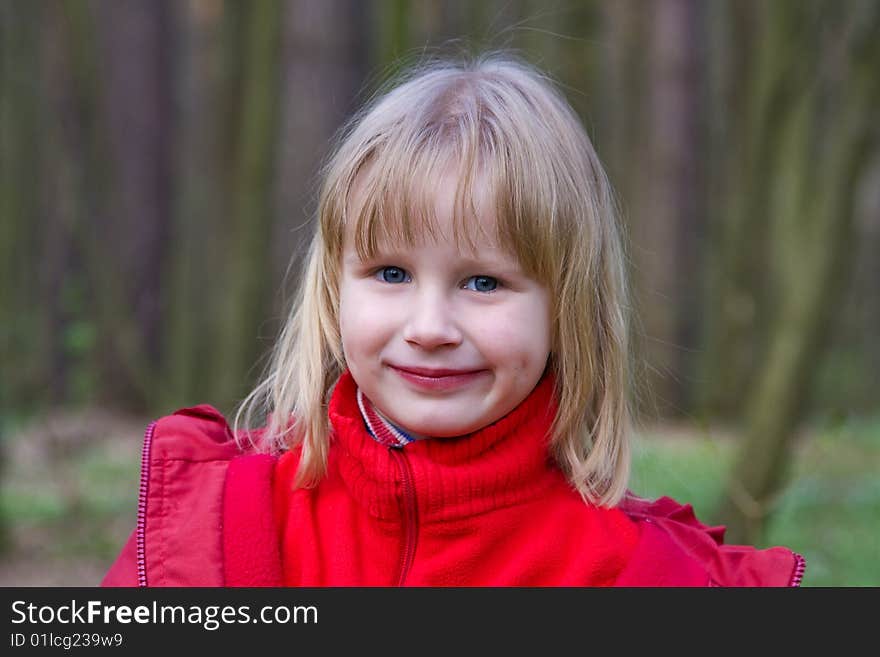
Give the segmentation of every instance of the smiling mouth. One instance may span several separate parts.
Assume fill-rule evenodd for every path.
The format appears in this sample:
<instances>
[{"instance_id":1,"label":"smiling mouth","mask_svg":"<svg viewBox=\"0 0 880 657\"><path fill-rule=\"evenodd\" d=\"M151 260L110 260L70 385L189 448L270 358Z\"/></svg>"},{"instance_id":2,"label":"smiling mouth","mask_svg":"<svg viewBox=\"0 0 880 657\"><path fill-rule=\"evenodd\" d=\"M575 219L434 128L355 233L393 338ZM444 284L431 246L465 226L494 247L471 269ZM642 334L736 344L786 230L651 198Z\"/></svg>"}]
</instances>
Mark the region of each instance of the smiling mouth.
<instances>
[{"instance_id":1,"label":"smiling mouth","mask_svg":"<svg viewBox=\"0 0 880 657\"><path fill-rule=\"evenodd\" d=\"M455 370L447 369L405 368L389 365L389 367L403 379L418 388L427 390L442 391L450 390L468 385L488 372L488 370Z\"/></svg>"},{"instance_id":2,"label":"smiling mouth","mask_svg":"<svg viewBox=\"0 0 880 657\"><path fill-rule=\"evenodd\" d=\"M442 368L436 368L438 369L415 367L405 367L390 365L393 369L403 372L423 377L432 378L440 378L452 376L460 376L478 373L485 370L474 369L472 370L458 370Z\"/></svg>"}]
</instances>

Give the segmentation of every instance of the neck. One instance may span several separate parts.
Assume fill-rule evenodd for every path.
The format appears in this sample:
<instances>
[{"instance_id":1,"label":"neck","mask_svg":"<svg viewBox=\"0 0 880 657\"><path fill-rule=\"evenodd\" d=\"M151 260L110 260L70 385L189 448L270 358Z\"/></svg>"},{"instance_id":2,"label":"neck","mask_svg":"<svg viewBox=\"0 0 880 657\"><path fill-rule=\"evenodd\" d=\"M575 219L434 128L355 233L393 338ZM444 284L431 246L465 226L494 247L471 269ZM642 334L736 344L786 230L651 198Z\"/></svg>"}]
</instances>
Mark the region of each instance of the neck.
<instances>
[{"instance_id":1,"label":"neck","mask_svg":"<svg viewBox=\"0 0 880 657\"><path fill-rule=\"evenodd\" d=\"M425 436L411 431L402 427L391 420L377 408L373 407L380 418L388 425L407 435L414 440L420 440L428 438L430 436Z\"/></svg>"},{"instance_id":2,"label":"neck","mask_svg":"<svg viewBox=\"0 0 880 657\"><path fill-rule=\"evenodd\" d=\"M394 423L378 410L358 387L356 393L357 404L365 427L368 433L379 443L390 447L400 448L419 439L424 436L412 433Z\"/></svg>"}]
</instances>

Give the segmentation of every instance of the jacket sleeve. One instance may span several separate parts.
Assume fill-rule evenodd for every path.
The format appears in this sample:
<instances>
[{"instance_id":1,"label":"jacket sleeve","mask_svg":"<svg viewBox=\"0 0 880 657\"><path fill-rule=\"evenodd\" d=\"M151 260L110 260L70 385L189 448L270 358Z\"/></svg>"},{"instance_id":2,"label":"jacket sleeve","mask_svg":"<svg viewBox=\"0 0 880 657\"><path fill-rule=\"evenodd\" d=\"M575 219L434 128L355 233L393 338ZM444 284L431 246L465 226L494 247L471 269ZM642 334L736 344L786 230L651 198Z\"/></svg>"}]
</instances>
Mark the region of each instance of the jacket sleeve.
<instances>
[{"instance_id":1,"label":"jacket sleeve","mask_svg":"<svg viewBox=\"0 0 880 657\"><path fill-rule=\"evenodd\" d=\"M697 519L690 504L681 504L666 496L653 501L629 495L620 506L633 519L643 523L642 539L637 547L638 559L634 559L641 567L632 571L638 578L629 573L623 585L633 586L631 582L637 579L650 581L652 585L671 585L664 582L656 584L650 571L662 571L663 578L680 571L689 575L684 585L691 587L701 569L705 585L730 587L737 586L753 587L764 586L782 587L801 585L806 564L803 556L783 547L759 549L753 546L724 544L724 526L706 526ZM661 564L659 557L665 559Z\"/></svg>"},{"instance_id":2,"label":"jacket sleeve","mask_svg":"<svg viewBox=\"0 0 880 657\"><path fill-rule=\"evenodd\" d=\"M117 558L108 571L101 582L101 587L134 587L138 586L137 570L136 537L135 531L132 532Z\"/></svg>"}]
</instances>

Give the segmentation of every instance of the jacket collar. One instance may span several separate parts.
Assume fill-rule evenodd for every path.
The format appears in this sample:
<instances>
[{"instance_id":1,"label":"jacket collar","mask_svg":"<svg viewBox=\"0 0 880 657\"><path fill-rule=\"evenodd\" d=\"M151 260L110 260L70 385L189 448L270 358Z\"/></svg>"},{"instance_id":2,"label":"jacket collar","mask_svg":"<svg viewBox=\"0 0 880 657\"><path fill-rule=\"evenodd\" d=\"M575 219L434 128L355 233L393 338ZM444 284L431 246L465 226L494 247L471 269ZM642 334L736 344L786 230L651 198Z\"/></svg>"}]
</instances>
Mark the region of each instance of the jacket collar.
<instances>
[{"instance_id":1,"label":"jacket collar","mask_svg":"<svg viewBox=\"0 0 880 657\"><path fill-rule=\"evenodd\" d=\"M329 405L329 417L334 430L332 439L339 447L331 451L330 469L340 475L352 496L374 517L399 520L401 514L400 493L405 480L411 478L421 522L448 521L524 501L541 494L546 488L564 477L548 456L549 432L555 414L554 381L550 374L545 375L526 399L507 415L487 427L462 437L414 441L397 454L374 440L367 431L356 398L357 386L349 371L345 371L335 386ZM405 455L405 465L398 457Z\"/></svg>"}]
</instances>

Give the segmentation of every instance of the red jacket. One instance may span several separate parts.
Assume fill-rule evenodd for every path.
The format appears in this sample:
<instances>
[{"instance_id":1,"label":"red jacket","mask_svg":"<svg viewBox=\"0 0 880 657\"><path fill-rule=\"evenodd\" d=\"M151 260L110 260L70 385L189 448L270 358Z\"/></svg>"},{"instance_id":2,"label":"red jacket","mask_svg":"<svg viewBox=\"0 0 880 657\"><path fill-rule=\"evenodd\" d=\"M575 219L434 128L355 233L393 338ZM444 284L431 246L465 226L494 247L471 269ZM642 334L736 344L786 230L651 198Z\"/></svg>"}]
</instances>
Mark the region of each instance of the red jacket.
<instances>
[{"instance_id":1,"label":"red jacket","mask_svg":"<svg viewBox=\"0 0 880 657\"><path fill-rule=\"evenodd\" d=\"M334 432L327 473L315 489L291 489L298 456L296 451L274 456L241 452L223 415L208 405L184 409L150 424L145 435L137 528L102 582L106 586L586 586L799 586L805 568L803 557L781 547L764 550L722 544L723 528L701 525L690 508L665 497L653 502L630 496L618 508L604 509L585 504L547 457L546 431L552 417L552 384L546 379L508 416L466 438L417 441L400 450L380 446L366 432L355 399L355 384L347 372L336 385L329 408Z\"/></svg>"}]
</instances>

